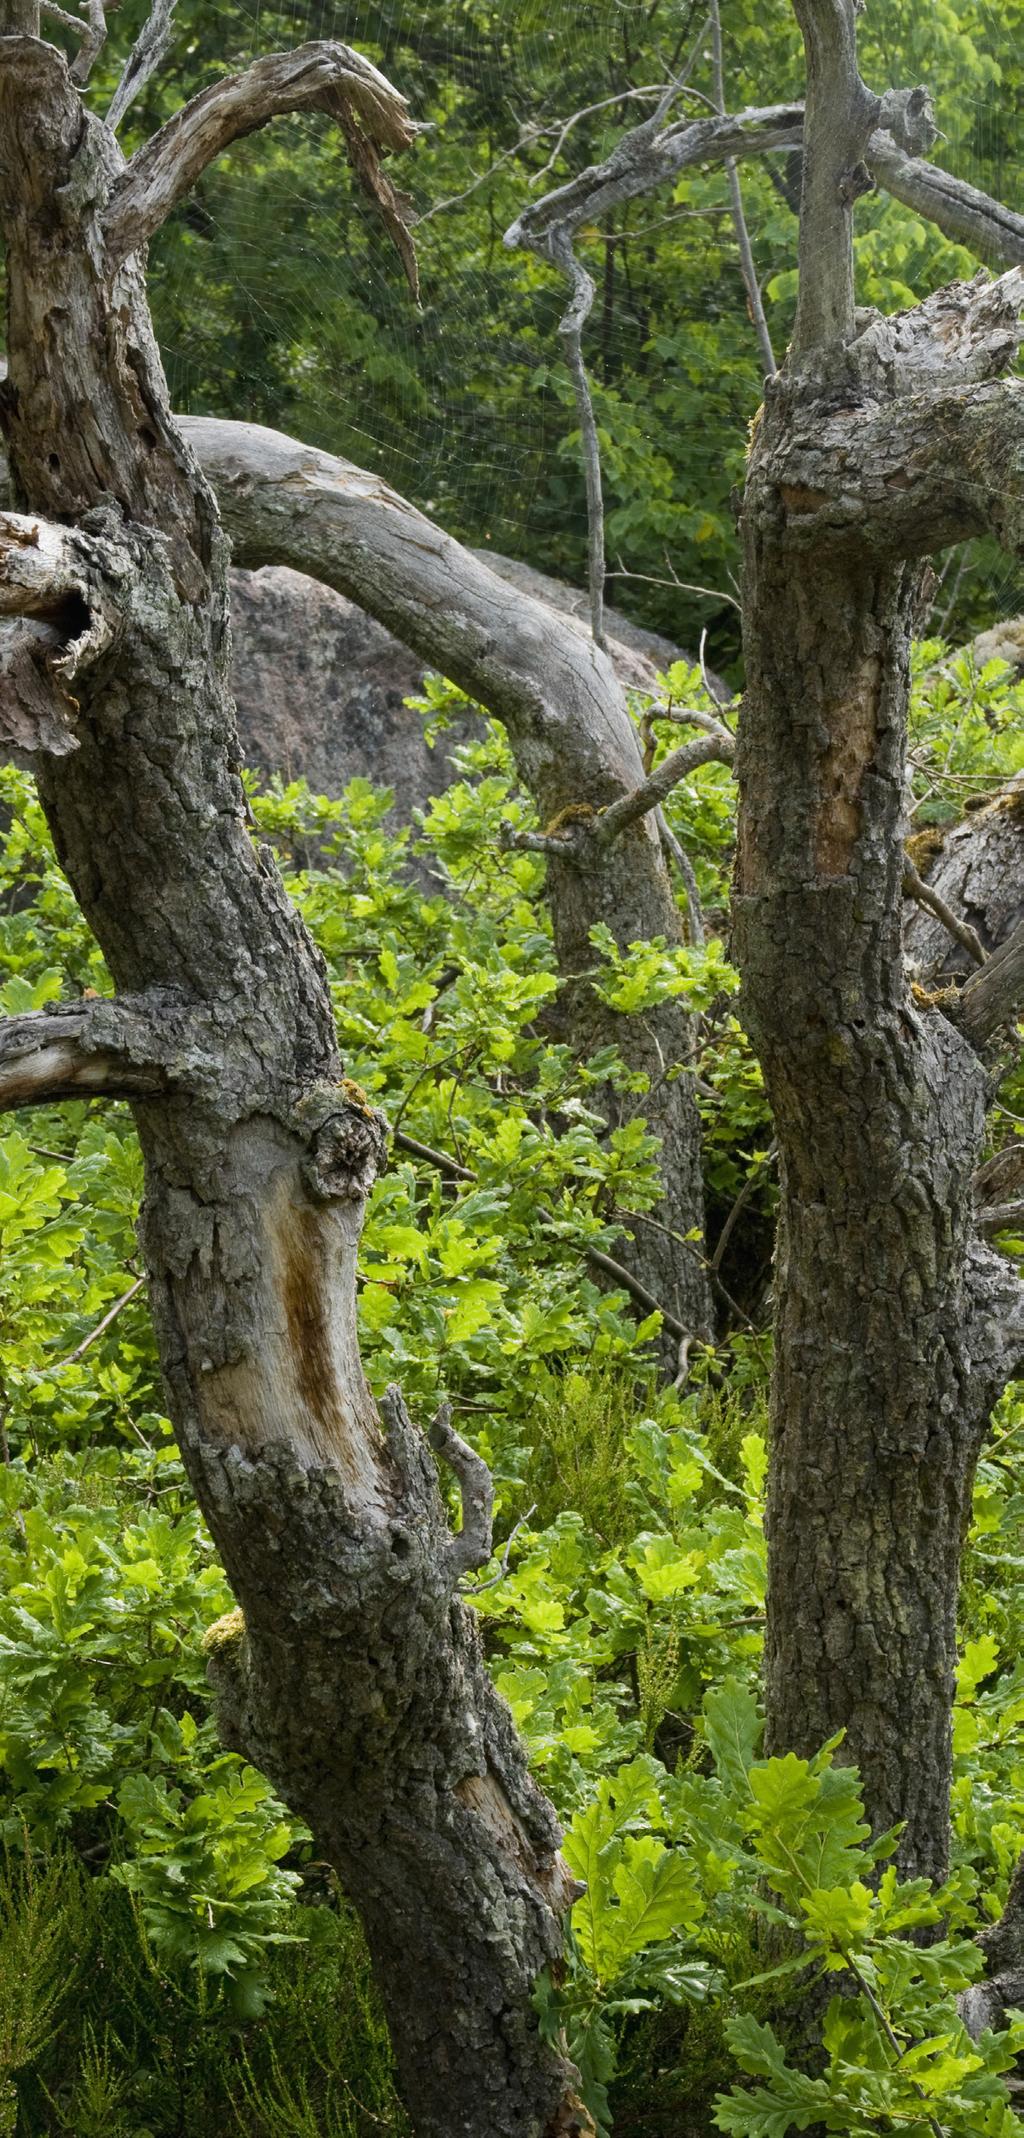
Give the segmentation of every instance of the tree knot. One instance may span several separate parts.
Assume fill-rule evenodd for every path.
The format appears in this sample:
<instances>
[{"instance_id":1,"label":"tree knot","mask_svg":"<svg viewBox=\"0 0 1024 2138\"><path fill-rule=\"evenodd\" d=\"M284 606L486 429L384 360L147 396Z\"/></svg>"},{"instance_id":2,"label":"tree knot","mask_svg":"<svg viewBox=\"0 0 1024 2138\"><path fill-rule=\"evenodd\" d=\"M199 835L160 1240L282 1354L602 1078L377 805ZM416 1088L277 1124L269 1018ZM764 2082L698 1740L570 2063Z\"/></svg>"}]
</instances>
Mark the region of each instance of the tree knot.
<instances>
[{"instance_id":1,"label":"tree knot","mask_svg":"<svg viewBox=\"0 0 1024 2138\"><path fill-rule=\"evenodd\" d=\"M307 1147L302 1172L306 1186L317 1201L358 1201L366 1198L378 1174L385 1168L387 1153L387 1124L384 1115L373 1108L364 1092L348 1078L333 1086L320 1086L304 1096L295 1111L294 1124Z\"/></svg>"}]
</instances>

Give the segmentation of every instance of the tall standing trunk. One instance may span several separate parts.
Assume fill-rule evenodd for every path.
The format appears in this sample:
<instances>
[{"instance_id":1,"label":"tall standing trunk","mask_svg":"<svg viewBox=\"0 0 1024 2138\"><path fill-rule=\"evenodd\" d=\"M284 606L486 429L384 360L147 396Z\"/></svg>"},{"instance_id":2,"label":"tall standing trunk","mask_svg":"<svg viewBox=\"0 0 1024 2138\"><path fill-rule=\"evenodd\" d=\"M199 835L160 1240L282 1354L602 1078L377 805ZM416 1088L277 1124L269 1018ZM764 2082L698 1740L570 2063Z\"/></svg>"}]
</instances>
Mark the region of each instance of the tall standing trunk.
<instances>
[{"instance_id":1,"label":"tall standing trunk","mask_svg":"<svg viewBox=\"0 0 1024 2138\"><path fill-rule=\"evenodd\" d=\"M764 1069L782 1160L769 1515L770 1610L765 1683L771 1747L808 1753L844 1728L848 1755L859 1764L876 1828L905 1822L905 1868L940 1876L945 1867L959 1559L977 1454L993 1391L972 1358L969 1270L973 1175L984 1130L985 1077L976 1053L939 1011L917 1007L909 998L902 957L902 824L907 692L916 567L791 547L761 475L752 475L745 512L749 652L741 760L744 805L734 924L749 1027Z\"/></svg>"},{"instance_id":2,"label":"tall standing trunk","mask_svg":"<svg viewBox=\"0 0 1024 2138\"><path fill-rule=\"evenodd\" d=\"M781 1183L768 1518L769 1581L766 1694L770 1746L809 1754L842 1729L877 1831L900 1823L902 1868L941 1877L946 1866L959 1562L976 1462L993 1401L1022 1356L1020 1289L1015 1274L975 1238L972 1181L984 1130L987 1077L978 1049L994 1024L968 988L959 1007L912 996L903 964L904 793L911 638L922 558L983 526L1019 547L1024 514L1005 477L1024 429L1020 387L995 382L1018 344L1022 278L950 289L896 321L853 313L852 204L865 181L859 162L880 109L855 70L855 0L795 0L809 60L800 306L787 369L767 384L743 501L747 680L738 765L741 798L734 927L746 1018L762 1063L780 1147Z\"/></svg>"},{"instance_id":3,"label":"tall standing trunk","mask_svg":"<svg viewBox=\"0 0 1024 2138\"><path fill-rule=\"evenodd\" d=\"M402 2085L419 2138L540 2138L589 2129L566 2061L542 2041L530 1997L539 1969L558 1958L570 1887L553 1812L531 1780L508 1711L492 1690L458 1581L491 1552L488 1474L441 1417L433 1439L463 1487L463 1530L450 1535L429 1449L393 1391L380 1418L362 1376L355 1331L356 1250L365 1199L384 1154L383 1124L340 1071L324 965L288 901L271 855L246 830L228 681L227 552L212 493L173 422L146 306L141 257L115 238L154 201L152 158L142 188L105 127L86 113L62 56L30 35L0 36L0 212L6 241L10 370L2 411L17 499L35 518L0 522L0 610L22 612L0 629L0 730L29 752L62 864L106 958L118 994L0 1032L0 1103L108 1090L132 1096L146 1166L142 1240L169 1406L187 1468L242 1608L214 1634L211 1663L225 1738L257 1763L314 1831L362 1916L389 2017ZM312 46L295 58L301 81L333 81L367 128L401 132L401 100L344 46ZM214 154L208 99L180 114L172 154ZM7 0L0 32L37 26ZM231 110L245 112L251 77L239 77ZM268 62L254 71L265 117Z\"/></svg>"}]
</instances>

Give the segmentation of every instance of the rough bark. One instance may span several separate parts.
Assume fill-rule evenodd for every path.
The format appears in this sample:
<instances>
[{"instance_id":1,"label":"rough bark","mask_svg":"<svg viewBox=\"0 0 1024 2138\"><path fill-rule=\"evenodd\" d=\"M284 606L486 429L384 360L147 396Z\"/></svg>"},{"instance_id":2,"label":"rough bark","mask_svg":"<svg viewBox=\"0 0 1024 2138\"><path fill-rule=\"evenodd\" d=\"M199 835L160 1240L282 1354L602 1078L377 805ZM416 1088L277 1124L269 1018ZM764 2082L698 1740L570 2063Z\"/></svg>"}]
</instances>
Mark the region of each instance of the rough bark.
<instances>
[{"instance_id":1,"label":"rough bark","mask_svg":"<svg viewBox=\"0 0 1024 2138\"><path fill-rule=\"evenodd\" d=\"M808 1753L842 1729L877 1830L903 1821L903 1867L941 1876L947 1858L950 1740L959 1558L975 1465L993 1400L1021 1357L1018 1280L975 1236L972 1182L984 1127L986 1010L957 1024L910 998L902 954L903 808L910 642L918 593L918 558L980 521L1018 542L1021 498L1005 482L1022 415L1019 388L995 381L1017 344L1018 282L949 291L898 321L853 319L844 174L871 119L854 77L853 0L797 0L818 101L808 103L810 187L801 244L801 351L767 388L743 503L747 679L738 764L741 804L734 930L746 1015L765 1073L780 1149L781 1187L768 1527L769 1585L766 1685L769 1744Z\"/></svg>"},{"instance_id":2,"label":"rough bark","mask_svg":"<svg viewBox=\"0 0 1024 2138\"><path fill-rule=\"evenodd\" d=\"M1020 774L993 800L948 830L926 830L910 842L911 851L921 850L919 865L930 886L964 922L974 929L987 952L997 948L1024 919L1024 774ZM921 978L930 986L967 978L972 963L961 946L933 915L916 906L909 911L905 933L906 948Z\"/></svg>"},{"instance_id":3,"label":"rough bark","mask_svg":"<svg viewBox=\"0 0 1024 2138\"><path fill-rule=\"evenodd\" d=\"M10 374L2 408L15 488L24 507L117 552L110 590L119 632L77 676L68 751L38 758L39 785L59 855L112 971L118 1002L59 1029L47 1072L31 1034L16 1036L40 1097L93 1068L112 1085L141 1052L161 1088L133 1101L147 1170L141 1234L170 1409L186 1464L245 1613L214 1646L226 1730L314 1826L362 1913L390 2018L405 2095L422 2138L493 2132L516 2138L590 2128L575 2106L569 2067L540 2040L529 1996L538 1969L558 1955L570 1885L558 1856L558 1829L483 1668L475 1625L456 1594L467 1553L448 1533L431 1457L395 1396L379 1418L363 1379L355 1334L355 1258L363 1205L384 1152L383 1125L341 1075L323 965L289 904L271 857L251 842L242 805L228 673L226 550L212 495L170 416L137 258L113 262L105 251L104 207L124 168L111 134L84 113L63 58L42 42L14 35L0 40L1 212L7 248ZM450 1439L443 1443L467 1490L466 1532L483 1554L471 1471Z\"/></svg>"},{"instance_id":4,"label":"rough bark","mask_svg":"<svg viewBox=\"0 0 1024 2138\"><path fill-rule=\"evenodd\" d=\"M555 619L547 606L507 584L374 475L261 427L189 417L181 424L215 487L234 555L242 564L284 564L321 580L354 600L505 723L519 773L545 822L553 823L568 809L602 811L643 784L640 744L609 656L569 617ZM711 1328L710 1295L702 1255L684 1236L704 1232L699 1130L692 1083L693 1023L676 1001L640 1019L609 1012L585 977L594 960L589 930L603 922L622 946L657 935L678 941L680 921L654 820L649 814L606 849L587 845L550 861L549 888L565 1031L581 1056L613 1043L630 1066L649 1077L650 1091L629 1101L608 1090L603 1107L613 1124L627 1107L642 1114L661 1141L659 1167L673 1232L639 1226L628 1259L642 1283L695 1335Z\"/></svg>"}]
</instances>

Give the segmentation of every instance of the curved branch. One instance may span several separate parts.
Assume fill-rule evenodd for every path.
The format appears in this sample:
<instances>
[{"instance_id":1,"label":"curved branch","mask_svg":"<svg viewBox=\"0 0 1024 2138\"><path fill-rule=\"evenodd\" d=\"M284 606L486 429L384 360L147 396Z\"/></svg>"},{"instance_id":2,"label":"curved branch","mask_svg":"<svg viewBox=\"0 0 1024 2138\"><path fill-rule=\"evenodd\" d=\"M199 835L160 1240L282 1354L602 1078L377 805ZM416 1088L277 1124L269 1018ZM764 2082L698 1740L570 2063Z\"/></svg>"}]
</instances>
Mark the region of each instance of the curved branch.
<instances>
[{"instance_id":1,"label":"curved branch","mask_svg":"<svg viewBox=\"0 0 1024 2138\"><path fill-rule=\"evenodd\" d=\"M421 657L503 721L514 741L521 771L550 817L563 807L567 793L598 808L639 785L643 777L640 748L613 665L576 620L553 614L548 605L510 585L389 487L382 478L263 427L187 416L178 420L216 492L236 562L244 566L285 565L331 586L375 617Z\"/></svg>"},{"instance_id":2,"label":"curved branch","mask_svg":"<svg viewBox=\"0 0 1024 2138\"><path fill-rule=\"evenodd\" d=\"M405 100L367 59L344 44L324 40L261 59L245 72L222 80L187 104L134 155L113 192L105 221L108 256L113 266L145 245L214 159L238 139L261 128L275 117L288 112L322 110L340 123L359 183L379 208L401 256L411 285L416 290L415 258L401 199L380 167L381 156L410 146L416 135Z\"/></svg>"},{"instance_id":3,"label":"curved branch","mask_svg":"<svg viewBox=\"0 0 1024 2138\"><path fill-rule=\"evenodd\" d=\"M904 152L887 134L875 131L868 145L865 160L874 180L891 195L990 266L1007 267L1024 264L1024 216L939 167Z\"/></svg>"},{"instance_id":4,"label":"curved branch","mask_svg":"<svg viewBox=\"0 0 1024 2138\"><path fill-rule=\"evenodd\" d=\"M608 845L636 820L650 811L659 809L675 786L691 772L704 763L715 761L731 764L735 753L734 739L708 734L681 746L666 756L662 762L635 791L612 805L594 822L592 835L600 846Z\"/></svg>"}]
</instances>

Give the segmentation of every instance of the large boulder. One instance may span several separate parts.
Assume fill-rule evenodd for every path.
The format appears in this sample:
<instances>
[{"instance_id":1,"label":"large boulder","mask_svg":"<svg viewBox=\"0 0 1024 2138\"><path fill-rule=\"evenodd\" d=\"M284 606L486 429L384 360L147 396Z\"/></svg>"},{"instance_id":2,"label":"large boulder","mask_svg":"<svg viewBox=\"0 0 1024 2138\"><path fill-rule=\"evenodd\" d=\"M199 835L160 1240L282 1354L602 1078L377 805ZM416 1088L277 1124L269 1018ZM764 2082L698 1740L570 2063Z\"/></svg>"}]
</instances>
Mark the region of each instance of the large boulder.
<instances>
[{"instance_id":1,"label":"large boulder","mask_svg":"<svg viewBox=\"0 0 1024 2138\"><path fill-rule=\"evenodd\" d=\"M231 577L235 689L242 742L247 761L263 773L305 778L314 790L335 795L355 775L394 790L394 817L403 822L453 779L450 744L480 730L470 715L449 730L433 750L425 742L423 717L405 703L422 689L423 665L408 649L356 606L333 591L288 569L268 567L254 572L233 569ZM685 657L676 646L608 611L609 650L625 686L653 690L657 672ZM484 560L509 582L548 602L555 630L565 615L585 621L586 598L526 566L487 554Z\"/></svg>"}]
</instances>

